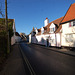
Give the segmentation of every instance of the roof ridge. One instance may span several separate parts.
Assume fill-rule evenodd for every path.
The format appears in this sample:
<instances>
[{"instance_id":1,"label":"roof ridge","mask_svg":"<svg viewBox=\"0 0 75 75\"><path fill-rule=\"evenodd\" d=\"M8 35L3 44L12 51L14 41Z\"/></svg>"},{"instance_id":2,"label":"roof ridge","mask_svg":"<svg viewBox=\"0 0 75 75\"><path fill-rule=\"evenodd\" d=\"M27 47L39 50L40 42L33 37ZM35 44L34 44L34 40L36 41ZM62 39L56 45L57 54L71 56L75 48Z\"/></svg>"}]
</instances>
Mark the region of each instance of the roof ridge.
<instances>
[{"instance_id":1,"label":"roof ridge","mask_svg":"<svg viewBox=\"0 0 75 75\"><path fill-rule=\"evenodd\" d=\"M74 5L75 3L71 4Z\"/></svg>"},{"instance_id":2,"label":"roof ridge","mask_svg":"<svg viewBox=\"0 0 75 75\"><path fill-rule=\"evenodd\" d=\"M64 16L59 18L55 20L53 20L55 21L59 19L64 17ZM53 22L53 21L52 21L52 22Z\"/></svg>"}]
</instances>

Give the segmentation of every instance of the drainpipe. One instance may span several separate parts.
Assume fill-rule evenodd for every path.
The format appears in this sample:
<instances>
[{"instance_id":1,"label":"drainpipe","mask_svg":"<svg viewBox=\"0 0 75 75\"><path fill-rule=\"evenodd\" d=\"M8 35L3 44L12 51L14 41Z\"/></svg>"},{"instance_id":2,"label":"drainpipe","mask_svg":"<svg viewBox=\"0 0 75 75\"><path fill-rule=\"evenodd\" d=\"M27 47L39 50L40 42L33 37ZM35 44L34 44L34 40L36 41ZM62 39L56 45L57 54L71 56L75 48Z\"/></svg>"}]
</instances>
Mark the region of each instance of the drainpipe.
<instances>
[{"instance_id":1,"label":"drainpipe","mask_svg":"<svg viewBox=\"0 0 75 75\"><path fill-rule=\"evenodd\" d=\"M57 46L57 41L56 34L55 32L55 36L56 48Z\"/></svg>"},{"instance_id":2,"label":"drainpipe","mask_svg":"<svg viewBox=\"0 0 75 75\"><path fill-rule=\"evenodd\" d=\"M61 42L62 38L61 35L61 31L60 34L60 48L61 46Z\"/></svg>"}]
</instances>

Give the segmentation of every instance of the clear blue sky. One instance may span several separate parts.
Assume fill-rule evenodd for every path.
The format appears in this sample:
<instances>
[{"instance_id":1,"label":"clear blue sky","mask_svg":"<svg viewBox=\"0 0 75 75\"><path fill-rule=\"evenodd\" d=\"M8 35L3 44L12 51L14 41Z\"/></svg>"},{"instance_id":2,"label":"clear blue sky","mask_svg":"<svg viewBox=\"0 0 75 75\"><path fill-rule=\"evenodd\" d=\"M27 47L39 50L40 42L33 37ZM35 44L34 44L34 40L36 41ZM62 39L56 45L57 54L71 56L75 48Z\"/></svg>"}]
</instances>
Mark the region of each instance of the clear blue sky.
<instances>
[{"instance_id":1,"label":"clear blue sky","mask_svg":"<svg viewBox=\"0 0 75 75\"><path fill-rule=\"evenodd\" d=\"M44 26L44 21L47 16L49 20L49 22L50 22L54 20L63 16L64 16L68 9L71 4L75 3L75 0L7 0L8 2L8 18L15 19L16 31L20 33L21 32L25 32L23 33L29 34L31 31L33 27L42 28L40 27ZM4 5L4 1L6 0L0 0Z\"/></svg>"}]
</instances>

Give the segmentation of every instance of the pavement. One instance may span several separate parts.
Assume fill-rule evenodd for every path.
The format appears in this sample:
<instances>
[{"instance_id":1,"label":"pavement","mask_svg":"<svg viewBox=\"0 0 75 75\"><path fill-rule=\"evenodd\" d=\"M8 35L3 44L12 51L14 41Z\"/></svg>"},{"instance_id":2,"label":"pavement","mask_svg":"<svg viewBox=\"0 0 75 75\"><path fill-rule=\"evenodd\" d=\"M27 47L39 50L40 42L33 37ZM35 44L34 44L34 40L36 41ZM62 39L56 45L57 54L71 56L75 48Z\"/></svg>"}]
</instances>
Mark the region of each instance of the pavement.
<instances>
[{"instance_id":1,"label":"pavement","mask_svg":"<svg viewBox=\"0 0 75 75\"><path fill-rule=\"evenodd\" d=\"M19 46L20 45L16 44L12 47L13 49L8 58L6 61L4 69L0 72L0 75L26 75L25 68L23 62L22 56L20 51Z\"/></svg>"}]
</instances>

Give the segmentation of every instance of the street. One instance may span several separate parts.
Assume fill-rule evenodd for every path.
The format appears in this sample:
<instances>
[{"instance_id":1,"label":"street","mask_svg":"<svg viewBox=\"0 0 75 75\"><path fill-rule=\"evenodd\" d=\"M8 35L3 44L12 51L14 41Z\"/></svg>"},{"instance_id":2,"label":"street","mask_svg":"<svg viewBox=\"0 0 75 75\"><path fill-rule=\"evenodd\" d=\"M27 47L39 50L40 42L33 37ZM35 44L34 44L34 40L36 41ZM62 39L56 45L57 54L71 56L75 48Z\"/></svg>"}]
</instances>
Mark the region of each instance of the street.
<instances>
[{"instance_id":1,"label":"street","mask_svg":"<svg viewBox=\"0 0 75 75\"><path fill-rule=\"evenodd\" d=\"M38 45L30 44L26 44L25 42L21 42L20 45L21 48L29 62L34 71L36 75L75 75L75 57L68 55L57 52L51 51L53 50L45 49L45 48Z\"/></svg>"}]
</instances>

